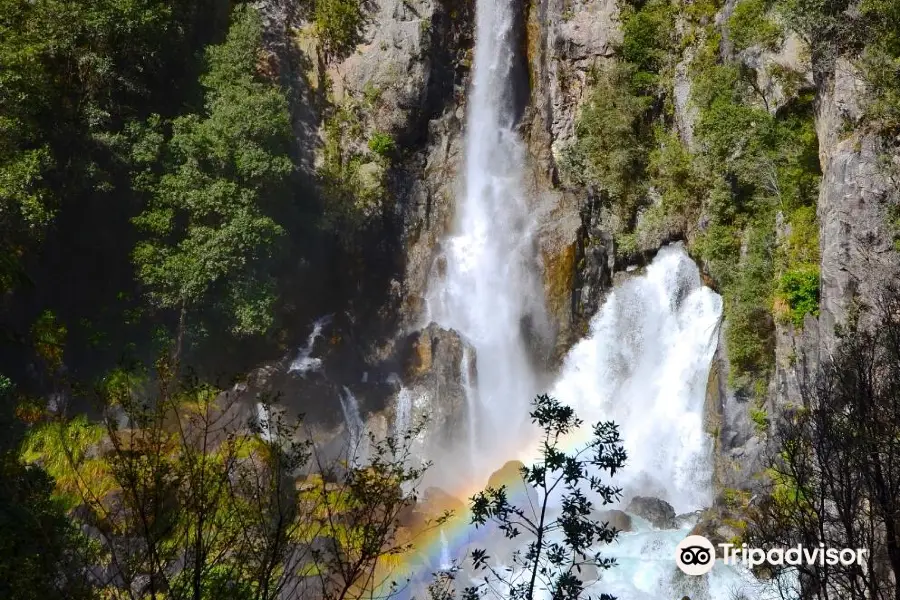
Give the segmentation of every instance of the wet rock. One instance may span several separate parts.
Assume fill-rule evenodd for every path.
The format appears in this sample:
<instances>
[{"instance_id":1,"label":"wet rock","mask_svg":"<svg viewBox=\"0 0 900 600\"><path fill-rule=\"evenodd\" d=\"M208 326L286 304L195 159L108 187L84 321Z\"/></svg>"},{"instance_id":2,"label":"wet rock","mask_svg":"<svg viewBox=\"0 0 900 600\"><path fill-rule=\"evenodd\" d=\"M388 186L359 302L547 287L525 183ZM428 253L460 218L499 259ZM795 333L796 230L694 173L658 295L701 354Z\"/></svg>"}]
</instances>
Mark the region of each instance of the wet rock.
<instances>
[{"instance_id":1,"label":"wet rock","mask_svg":"<svg viewBox=\"0 0 900 600\"><path fill-rule=\"evenodd\" d=\"M599 523L606 523L610 526L621 532L629 532L633 530L633 525L631 516L625 512L620 510L612 509L611 510L599 511L595 512L592 516L592 520Z\"/></svg>"},{"instance_id":2,"label":"wet rock","mask_svg":"<svg viewBox=\"0 0 900 600\"><path fill-rule=\"evenodd\" d=\"M703 513L702 509L693 512L680 514L675 517L676 526L679 528L696 525Z\"/></svg>"},{"instance_id":3,"label":"wet rock","mask_svg":"<svg viewBox=\"0 0 900 600\"><path fill-rule=\"evenodd\" d=\"M600 573L597 566L590 564L586 564L577 567L574 573L583 583L588 583L598 581L600 578Z\"/></svg>"},{"instance_id":4,"label":"wet rock","mask_svg":"<svg viewBox=\"0 0 900 600\"><path fill-rule=\"evenodd\" d=\"M697 524L692 529L689 535L699 535L708 539L716 548L717 558L724 558L719 544L726 543L732 543L739 539L742 533L743 523L738 515L725 507L723 503L717 502L716 506L703 512Z\"/></svg>"},{"instance_id":5,"label":"wet rock","mask_svg":"<svg viewBox=\"0 0 900 600\"><path fill-rule=\"evenodd\" d=\"M635 496L631 501L626 509L627 512L643 518L650 522L653 526L662 529L676 529L676 525L674 508L668 503L658 498L650 497Z\"/></svg>"},{"instance_id":6,"label":"wet rock","mask_svg":"<svg viewBox=\"0 0 900 600\"><path fill-rule=\"evenodd\" d=\"M520 461L514 460L506 463L499 469L491 474L488 480L486 487L498 489L502 486L506 486L507 497L512 503L518 506L538 506L538 497L534 488L523 480L521 470L525 465Z\"/></svg>"},{"instance_id":7,"label":"wet rock","mask_svg":"<svg viewBox=\"0 0 900 600\"><path fill-rule=\"evenodd\" d=\"M475 350L461 338L456 331L442 328L433 322L424 329L409 336L406 341L403 380L413 400L411 425L415 425L425 418L429 443L445 447L455 440L454 434L467 429L467 382L473 386L476 378L475 367Z\"/></svg>"}]
</instances>

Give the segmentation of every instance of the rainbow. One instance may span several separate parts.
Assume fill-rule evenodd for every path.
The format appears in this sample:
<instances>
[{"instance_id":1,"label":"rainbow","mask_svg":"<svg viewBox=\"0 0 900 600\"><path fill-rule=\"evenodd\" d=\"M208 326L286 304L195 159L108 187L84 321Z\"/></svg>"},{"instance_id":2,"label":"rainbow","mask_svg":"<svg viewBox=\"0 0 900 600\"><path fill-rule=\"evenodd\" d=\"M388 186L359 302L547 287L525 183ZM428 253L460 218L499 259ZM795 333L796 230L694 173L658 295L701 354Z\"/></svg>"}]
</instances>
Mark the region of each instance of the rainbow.
<instances>
[{"instance_id":1,"label":"rainbow","mask_svg":"<svg viewBox=\"0 0 900 600\"><path fill-rule=\"evenodd\" d=\"M477 528L471 521L471 513L468 508L471 497L487 487L498 488L505 485L509 494L508 500L519 507L527 504L526 487L516 465L526 464L524 460L510 460L496 471L484 485L476 484L450 492L446 490L441 491L464 503L466 508L456 513L439 527L427 528L414 537L412 550L403 555L393 571L391 579L403 590L405 581L409 584L404 588L409 593L400 593L397 600L404 600L433 581L436 574L446 567L440 563L447 554L457 567L464 557L474 548L486 548L486 543L504 535L490 522ZM592 429L586 426L561 441L560 446L564 451L571 452L590 439ZM530 463L537 454L536 446L532 443L529 448L521 453L522 457Z\"/></svg>"}]
</instances>

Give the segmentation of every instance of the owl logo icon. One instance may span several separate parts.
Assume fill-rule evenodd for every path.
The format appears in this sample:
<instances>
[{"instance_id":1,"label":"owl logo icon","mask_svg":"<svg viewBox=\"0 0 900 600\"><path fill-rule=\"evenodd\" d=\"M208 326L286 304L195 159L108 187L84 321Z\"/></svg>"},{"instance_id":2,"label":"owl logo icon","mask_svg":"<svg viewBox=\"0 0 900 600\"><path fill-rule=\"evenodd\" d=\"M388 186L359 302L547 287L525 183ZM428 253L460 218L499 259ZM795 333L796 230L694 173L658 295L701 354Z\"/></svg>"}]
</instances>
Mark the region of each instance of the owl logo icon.
<instances>
[{"instance_id":1,"label":"owl logo icon","mask_svg":"<svg viewBox=\"0 0 900 600\"><path fill-rule=\"evenodd\" d=\"M695 535L687 537L678 544L675 554L676 563L680 570L688 575L697 576L703 575L707 573L713 568L715 561L715 549L712 543L706 537Z\"/></svg>"}]
</instances>

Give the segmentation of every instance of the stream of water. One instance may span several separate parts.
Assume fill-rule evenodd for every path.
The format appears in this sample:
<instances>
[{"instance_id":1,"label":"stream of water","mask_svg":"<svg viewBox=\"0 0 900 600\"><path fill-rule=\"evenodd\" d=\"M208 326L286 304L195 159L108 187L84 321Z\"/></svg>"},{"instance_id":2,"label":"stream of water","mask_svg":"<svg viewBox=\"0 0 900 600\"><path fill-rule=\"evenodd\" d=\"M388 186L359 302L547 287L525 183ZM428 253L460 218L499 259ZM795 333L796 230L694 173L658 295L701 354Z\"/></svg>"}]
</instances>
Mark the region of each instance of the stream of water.
<instances>
[{"instance_id":1,"label":"stream of water","mask_svg":"<svg viewBox=\"0 0 900 600\"><path fill-rule=\"evenodd\" d=\"M469 386L470 448L478 447L478 457L470 457L471 468L485 478L489 472L481 472L485 457L507 456L517 450L527 423L528 403L538 390L538 381L529 359L527 332L546 320L534 239L534 224L526 197L521 188L525 151L514 129L514 109L511 77L518 47L514 29L515 13L512 0L487 0L478 2L475 61L468 115L464 188L456 206L456 232L444 242L444 275L432 280L427 300L429 320L457 331L475 350L477 386Z\"/></svg>"}]
</instances>

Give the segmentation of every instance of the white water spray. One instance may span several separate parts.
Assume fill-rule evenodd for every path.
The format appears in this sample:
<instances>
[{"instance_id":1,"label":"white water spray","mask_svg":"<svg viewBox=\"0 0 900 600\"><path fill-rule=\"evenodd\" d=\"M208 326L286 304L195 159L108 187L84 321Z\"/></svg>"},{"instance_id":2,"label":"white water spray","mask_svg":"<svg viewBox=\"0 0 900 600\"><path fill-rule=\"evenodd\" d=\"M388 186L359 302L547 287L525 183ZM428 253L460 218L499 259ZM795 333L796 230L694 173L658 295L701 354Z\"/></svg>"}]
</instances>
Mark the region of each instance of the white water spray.
<instances>
[{"instance_id":1,"label":"white water spray","mask_svg":"<svg viewBox=\"0 0 900 600\"><path fill-rule=\"evenodd\" d=\"M311 371L316 371L322 366L322 360L311 356L317 339L321 337L323 328L331 322L332 317L329 315L317 319L313 324L313 328L307 339L306 345L300 348L298 355L292 362L288 370L292 373L296 372L303 375Z\"/></svg>"},{"instance_id":2,"label":"white water spray","mask_svg":"<svg viewBox=\"0 0 900 600\"><path fill-rule=\"evenodd\" d=\"M433 277L428 296L428 318L461 334L475 348L478 381L469 398L470 420L477 428L470 433L480 451L478 465L483 469L513 452L520 441L527 421L528 403L539 388L528 355L526 330L540 325L546 319L533 235L534 224L520 183L523 178L524 148L513 130L515 114L512 98L512 72L518 49L514 33L515 13L513 0L479 0L477 10L475 67L467 123L465 190L458 203L455 235L446 240L443 259L446 267L443 278Z\"/></svg>"},{"instance_id":3,"label":"white water spray","mask_svg":"<svg viewBox=\"0 0 900 600\"><path fill-rule=\"evenodd\" d=\"M396 436L401 437L407 434L410 430L413 405L413 392L409 389L402 386L397 395L395 407L395 418L394 427Z\"/></svg>"},{"instance_id":4,"label":"white water spray","mask_svg":"<svg viewBox=\"0 0 900 600\"><path fill-rule=\"evenodd\" d=\"M440 557L440 569L444 571L449 571L453 566L453 562L450 553L449 544L443 529L442 529L440 533L441 552Z\"/></svg>"},{"instance_id":5,"label":"white water spray","mask_svg":"<svg viewBox=\"0 0 900 600\"><path fill-rule=\"evenodd\" d=\"M688 512L711 505L711 440L702 427L706 385L716 342L722 299L701 283L698 269L679 245L662 249L644 274L616 288L592 321L589 335L570 350L551 394L572 407L587 424L610 419L618 424L629 457L617 482L628 495L652 495L669 501L678 512Z\"/></svg>"},{"instance_id":6,"label":"white water spray","mask_svg":"<svg viewBox=\"0 0 900 600\"><path fill-rule=\"evenodd\" d=\"M256 402L256 417L260 430L260 434L263 439L268 442L273 441L275 434L273 430L272 423L271 407L261 402Z\"/></svg>"},{"instance_id":7,"label":"white water spray","mask_svg":"<svg viewBox=\"0 0 900 600\"><path fill-rule=\"evenodd\" d=\"M343 386L341 393L339 394L340 402L349 438L349 456L353 464L363 464L368 456L368 434L364 423L361 418L357 399L347 387Z\"/></svg>"}]
</instances>

